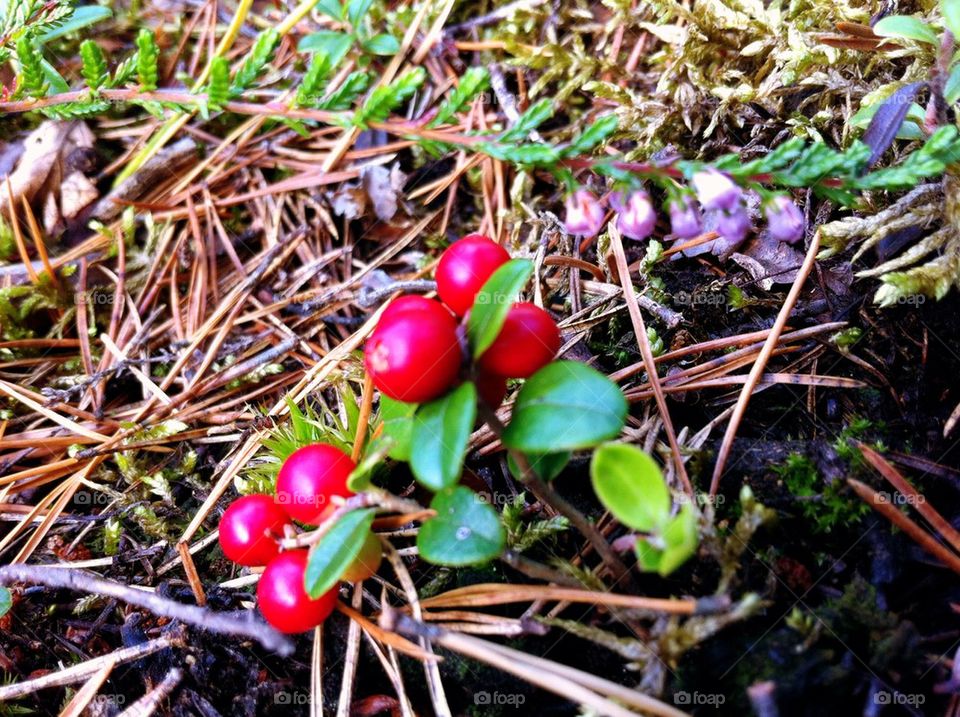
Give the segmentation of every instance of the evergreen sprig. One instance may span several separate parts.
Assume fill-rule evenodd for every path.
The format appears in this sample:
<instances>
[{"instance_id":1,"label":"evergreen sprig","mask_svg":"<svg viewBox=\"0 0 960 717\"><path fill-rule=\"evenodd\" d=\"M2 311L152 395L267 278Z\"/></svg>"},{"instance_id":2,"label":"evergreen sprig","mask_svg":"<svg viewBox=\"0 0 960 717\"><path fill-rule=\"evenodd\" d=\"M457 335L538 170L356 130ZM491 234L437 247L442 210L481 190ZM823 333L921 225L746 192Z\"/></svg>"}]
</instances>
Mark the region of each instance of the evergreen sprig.
<instances>
[{"instance_id":1,"label":"evergreen sprig","mask_svg":"<svg viewBox=\"0 0 960 717\"><path fill-rule=\"evenodd\" d=\"M212 61L210 67L210 79L206 90L208 107L214 110L220 110L230 98L230 71L229 62L223 57L215 57Z\"/></svg>"},{"instance_id":2,"label":"evergreen sprig","mask_svg":"<svg viewBox=\"0 0 960 717\"><path fill-rule=\"evenodd\" d=\"M20 68L21 87L27 95L37 98L44 97L49 89L44 70L42 57L33 33L28 31L21 35L16 44L16 53Z\"/></svg>"},{"instance_id":3,"label":"evergreen sprig","mask_svg":"<svg viewBox=\"0 0 960 717\"><path fill-rule=\"evenodd\" d=\"M80 47L80 53L82 64L81 73L90 88L95 91L105 85L109 78L108 66L101 48L94 42L90 40L84 40Z\"/></svg>"},{"instance_id":4,"label":"evergreen sprig","mask_svg":"<svg viewBox=\"0 0 960 717\"><path fill-rule=\"evenodd\" d=\"M403 75L390 84L376 88L367 100L356 113L353 120L354 127L366 127L369 122L381 122L387 119L392 111L413 95L426 79L426 71L421 67L416 67Z\"/></svg>"},{"instance_id":5,"label":"evergreen sprig","mask_svg":"<svg viewBox=\"0 0 960 717\"><path fill-rule=\"evenodd\" d=\"M280 36L275 29L269 28L258 35L248 55L237 72L229 89L229 97L236 97L242 94L244 90L249 89L263 72L273 53Z\"/></svg>"},{"instance_id":6,"label":"evergreen sprig","mask_svg":"<svg viewBox=\"0 0 960 717\"><path fill-rule=\"evenodd\" d=\"M136 39L137 49L137 72L140 84L143 90L152 91L157 89L158 77L158 67L159 51L153 33L143 27L139 32Z\"/></svg>"}]
</instances>

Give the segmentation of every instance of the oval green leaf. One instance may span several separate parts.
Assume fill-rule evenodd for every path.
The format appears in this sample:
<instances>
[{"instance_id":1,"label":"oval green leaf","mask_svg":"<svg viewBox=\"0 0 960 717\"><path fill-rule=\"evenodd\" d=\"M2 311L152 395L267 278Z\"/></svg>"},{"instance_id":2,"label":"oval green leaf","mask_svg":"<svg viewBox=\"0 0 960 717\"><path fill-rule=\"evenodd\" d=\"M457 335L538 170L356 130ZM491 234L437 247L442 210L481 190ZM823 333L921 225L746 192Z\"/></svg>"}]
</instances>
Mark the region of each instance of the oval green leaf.
<instances>
[{"instance_id":1,"label":"oval green leaf","mask_svg":"<svg viewBox=\"0 0 960 717\"><path fill-rule=\"evenodd\" d=\"M396 54L400 48L400 44L398 40L391 35L385 34L380 34L364 40L361 44L362 48L369 53L382 56L391 56Z\"/></svg>"},{"instance_id":2,"label":"oval green leaf","mask_svg":"<svg viewBox=\"0 0 960 717\"><path fill-rule=\"evenodd\" d=\"M937 35L929 25L916 17L901 15L893 15L881 19L873 27L874 34L885 37L903 38L936 45L938 41Z\"/></svg>"},{"instance_id":3,"label":"oval green leaf","mask_svg":"<svg viewBox=\"0 0 960 717\"><path fill-rule=\"evenodd\" d=\"M352 511L344 515L310 551L304 581L306 592L315 600L335 586L344 572L356 558L369 534L375 513L373 508Z\"/></svg>"},{"instance_id":4,"label":"oval green leaf","mask_svg":"<svg viewBox=\"0 0 960 717\"><path fill-rule=\"evenodd\" d=\"M0 586L0 617L2 617L9 612L13 605L12 594L8 588Z\"/></svg>"},{"instance_id":5,"label":"oval green leaf","mask_svg":"<svg viewBox=\"0 0 960 717\"><path fill-rule=\"evenodd\" d=\"M510 308L533 273L533 263L526 259L513 259L497 269L484 285L478 294L470 311L467 328L469 341L474 359L479 358L490 346L500 332Z\"/></svg>"},{"instance_id":6,"label":"oval green leaf","mask_svg":"<svg viewBox=\"0 0 960 717\"><path fill-rule=\"evenodd\" d=\"M579 362L557 361L546 366L527 380L516 399L511 421L503 436L503 444L509 448L535 454L563 452L588 448L618 436L626 420L628 404L618 386L601 373Z\"/></svg>"},{"instance_id":7,"label":"oval green leaf","mask_svg":"<svg viewBox=\"0 0 960 717\"><path fill-rule=\"evenodd\" d=\"M631 445L614 443L602 446L595 452L591 462L590 471L594 491L601 502L621 523L630 528L648 533L658 531L670 518L671 500L668 488L657 463L643 451Z\"/></svg>"},{"instance_id":8,"label":"oval green leaf","mask_svg":"<svg viewBox=\"0 0 960 717\"><path fill-rule=\"evenodd\" d=\"M941 10L945 23L947 27L955 37L960 36L960 0L942 0L941 6Z\"/></svg>"},{"instance_id":9,"label":"oval green leaf","mask_svg":"<svg viewBox=\"0 0 960 717\"><path fill-rule=\"evenodd\" d=\"M569 461L571 454L565 451L560 453L538 454L531 454L526 456L529 464L538 477L547 482L551 481L561 473ZM518 479L522 479L522 473L512 453L507 455L508 467L512 475Z\"/></svg>"},{"instance_id":10,"label":"oval green leaf","mask_svg":"<svg viewBox=\"0 0 960 717\"><path fill-rule=\"evenodd\" d=\"M395 460L406 462L410 461L410 452L411 440L414 423L413 415L418 408L418 404L400 402L381 394L380 405L380 417L383 428L383 435L393 439L393 444L388 455Z\"/></svg>"},{"instance_id":11,"label":"oval green leaf","mask_svg":"<svg viewBox=\"0 0 960 717\"><path fill-rule=\"evenodd\" d=\"M666 525L661 534L665 546L657 569L660 575L665 576L671 573L690 558L696 551L698 543L698 526L697 513L690 503L685 503L677 515Z\"/></svg>"},{"instance_id":12,"label":"oval green leaf","mask_svg":"<svg viewBox=\"0 0 960 717\"><path fill-rule=\"evenodd\" d=\"M423 523L417 536L417 545L421 557L431 563L455 567L484 563L497 557L504 549L506 537L497 512L479 496L463 486L455 486L438 492L429 506L438 514Z\"/></svg>"},{"instance_id":13,"label":"oval green leaf","mask_svg":"<svg viewBox=\"0 0 960 717\"><path fill-rule=\"evenodd\" d=\"M415 414L411 440L410 467L418 481L430 490L437 491L456 484L460 476L470 434L476 419L477 399L475 385L466 381L461 386L435 401L422 405Z\"/></svg>"},{"instance_id":14,"label":"oval green leaf","mask_svg":"<svg viewBox=\"0 0 960 717\"><path fill-rule=\"evenodd\" d=\"M297 46L298 51L306 53L321 52L329 56L331 65L335 67L346 54L353 43L353 37L344 33L333 31L323 30L303 36Z\"/></svg>"}]
</instances>

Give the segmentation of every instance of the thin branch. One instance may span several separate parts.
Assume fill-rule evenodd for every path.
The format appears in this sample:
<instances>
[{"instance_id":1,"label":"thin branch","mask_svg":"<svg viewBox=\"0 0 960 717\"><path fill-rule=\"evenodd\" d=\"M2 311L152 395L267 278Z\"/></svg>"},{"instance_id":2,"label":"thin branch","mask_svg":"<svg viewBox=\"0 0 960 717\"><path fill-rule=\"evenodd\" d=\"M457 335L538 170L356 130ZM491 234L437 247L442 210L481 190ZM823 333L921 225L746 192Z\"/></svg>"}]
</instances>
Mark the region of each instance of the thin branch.
<instances>
[{"instance_id":1,"label":"thin branch","mask_svg":"<svg viewBox=\"0 0 960 717\"><path fill-rule=\"evenodd\" d=\"M254 617L253 611L241 611L233 613L222 613L173 601L151 592L140 590L78 570L32 565L12 564L0 567L0 584L9 585L20 583L42 584L48 587L63 588L114 598L147 610L156 615L171 618L209 631L256 640L265 648L285 657L294 652L294 642Z\"/></svg>"}]
</instances>

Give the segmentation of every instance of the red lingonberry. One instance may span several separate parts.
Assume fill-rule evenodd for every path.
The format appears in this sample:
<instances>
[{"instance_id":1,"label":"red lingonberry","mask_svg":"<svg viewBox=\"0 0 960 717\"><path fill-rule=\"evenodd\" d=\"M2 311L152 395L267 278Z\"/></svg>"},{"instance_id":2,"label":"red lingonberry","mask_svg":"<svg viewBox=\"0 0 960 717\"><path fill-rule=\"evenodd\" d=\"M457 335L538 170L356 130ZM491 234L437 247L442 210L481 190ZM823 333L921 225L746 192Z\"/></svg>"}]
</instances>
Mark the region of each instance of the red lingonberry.
<instances>
[{"instance_id":1,"label":"red lingonberry","mask_svg":"<svg viewBox=\"0 0 960 717\"><path fill-rule=\"evenodd\" d=\"M219 541L224 554L235 563L245 566L260 566L266 564L280 552L277 540L283 536L283 527L290 522L286 513L269 495L248 495L241 497L232 503L223 514L219 527Z\"/></svg>"},{"instance_id":2,"label":"red lingonberry","mask_svg":"<svg viewBox=\"0 0 960 717\"><path fill-rule=\"evenodd\" d=\"M436 269L437 290L440 297L457 315L462 316L471 308L478 293L484 284L496 270L510 259L509 252L488 237L478 234L470 234L454 243L443 252Z\"/></svg>"},{"instance_id":3,"label":"red lingonberry","mask_svg":"<svg viewBox=\"0 0 960 717\"><path fill-rule=\"evenodd\" d=\"M397 297L391 302L384 311L380 319L380 324L387 318L408 311L435 311L434 307L438 302L418 295L408 294Z\"/></svg>"},{"instance_id":4,"label":"red lingonberry","mask_svg":"<svg viewBox=\"0 0 960 717\"><path fill-rule=\"evenodd\" d=\"M337 603L338 591L336 587L316 599L311 599L306 591L304 582L308 558L308 550L294 550L281 553L268 563L257 586L258 606L266 621L280 631L288 634L303 632L319 625L331 614Z\"/></svg>"},{"instance_id":5,"label":"red lingonberry","mask_svg":"<svg viewBox=\"0 0 960 717\"><path fill-rule=\"evenodd\" d=\"M348 497L354 494L347 487L348 477L356 466L349 456L334 446L317 443L299 448L285 460L278 474L276 484L276 503L283 508L290 517L306 524L319 525L336 507L331 501L332 496Z\"/></svg>"},{"instance_id":6,"label":"red lingonberry","mask_svg":"<svg viewBox=\"0 0 960 717\"><path fill-rule=\"evenodd\" d=\"M518 302L511 307L501 331L493 343L480 357L479 366L483 371L510 378L527 378L553 359L560 347L561 339L559 331L554 321L548 313L534 304L526 302Z\"/></svg>"},{"instance_id":7,"label":"red lingonberry","mask_svg":"<svg viewBox=\"0 0 960 717\"><path fill-rule=\"evenodd\" d=\"M479 398L490 408L498 408L502 403L507 391L507 379L501 376L495 374L484 372L480 372L476 378L475 384Z\"/></svg>"},{"instance_id":8,"label":"red lingonberry","mask_svg":"<svg viewBox=\"0 0 960 717\"><path fill-rule=\"evenodd\" d=\"M344 572L340 579L345 582L355 583L364 581L373 575L379 568L382 558L382 546L380 541L372 531L367 537L357 556L351 564Z\"/></svg>"},{"instance_id":9,"label":"red lingonberry","mask_svg":"<svg viewBox=\"0 0 960 717\"><path fill-rule=\"evenodd\" d=\"M455 318L438 302L422 298L419 310L408 302L391 313L389 309L383 315L365 347L365 365L375 385L384 395L399 401L411 403L426 402L443 394L453 385L458 375L462 357Z\"/></svg>"}]
</instances>

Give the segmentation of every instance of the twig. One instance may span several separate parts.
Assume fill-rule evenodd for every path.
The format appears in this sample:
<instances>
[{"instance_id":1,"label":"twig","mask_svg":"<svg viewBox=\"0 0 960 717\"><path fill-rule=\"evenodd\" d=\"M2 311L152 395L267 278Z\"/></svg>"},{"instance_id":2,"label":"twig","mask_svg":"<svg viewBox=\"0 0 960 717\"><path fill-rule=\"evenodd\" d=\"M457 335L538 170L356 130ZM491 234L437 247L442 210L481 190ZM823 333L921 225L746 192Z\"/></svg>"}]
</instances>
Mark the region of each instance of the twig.
<instances>
[{"instance_id":1,"label":"twig","mask_svg":"<svg viewBox=\"0 0 960 717\"><path fill-rule=\"evenodd\" d=\"M0 584L9 585L20 582L44 585L48 587L63 588L115 598L122 601L145 609L156 615L171 618L209 631L256 640L265 648L284 656L292 654L295 648L292 640L255 618L252 612L220 613L205 608L178 603L155 594L75 570L32 565L13 564L0 567Z\"/></svg>"},{"instance_id":2,"label":"twig","mask_svg":"<svg viewBox=\"0 0 960 717\"><path fill-rule=\"evenodd\" d=\"M43 689L73 684L87 679L101 671L108 665L116 665L140 659L146 656L169 647L183 645L183 634L167 634L138 645L122 649L82 663L23 682L0 686L0 703L19 698Z\"/></svg>"},{"instance_id":3,"label":"twig","mask_svg":"<svg viewBox=\"0 0 960 717\"><path fill-rule=\"evenodd\" d=\"M424 279L402 281L395 281L380 287L367 289L365 288L360 291L356 303L363 308L369 308L379 303L385 298L399 292L409 292L426 293L437 290L436 281Z\"/></svg>"},{"instance_id":4,"label":"twig","mask_svg":"<svg viewBox=\"0 0 960 717\"><path fill-rule=\"evenodd\" d=\"M588 707L600 715L611 717L635 717L638 713L621 706L618 701L659 717L685 717L684 713L654 698L616 683L564 665L471 636L449 631L434 625L422 623L385 605L380 624L387 629L428 639L435 644L491 665L572 701Z\"/></svg>"},{"instance_id":5,"label":"twig","mask_svg":"<svg viewBox=\"0 0 960 717\"><path fill-rule=\"evenodd\" d=\"M694 496L694 491L687 474L683 458L657 371L655 361L643 319L638 307L639 303L629 273L629 269L619 233L613 228L610 233L610 240L616 263L620 281L638 344L648 376L648 380L652 389L671 451L677 477L688 496Z\"/></svg>"},{"instance_id":6,"label":"twig","mask_svg":"<svg viewBox=\"0 0 960 717\"><path fill-rule=\"evenodd\" d=\"M567 501L537 475L530 465L525 455L520 452L507 449L515 461L522 474L521 480L543 504L551 506L568 519L592 545L618 582L622 577L629 577L629 570L612 549L598 529L575 507ZM481 401L479 406L481 415L491 430L498 438L502 436L504 427L494 411Z\"/></svg>"},{"instance_id":7,"label":"twig","mask_svg":"<svg viewBox=\"0 0 960 717\"><path fill-rule=\"evenodd\" d=\"M737 431L751 397L780 338L806 279L814 265L820 244L820 230L818 229L813 236L802 266L768 336L741 392L726 430L715 465L709 492L710 497L715 496L719 488L719 483Z\"/></svg>"},{"instance_id":8,"label":"twig","mask_svg":"<svg viewBox=\"0 0 960 717\"><path fill-rule=\"evenodd\" d=\"M174 667L169 670L161 682L122 712L118 717L149 717L159 708L161 704L177 686L183 678L183 674L180 668Z\"/></svg>"}]
</instances>

